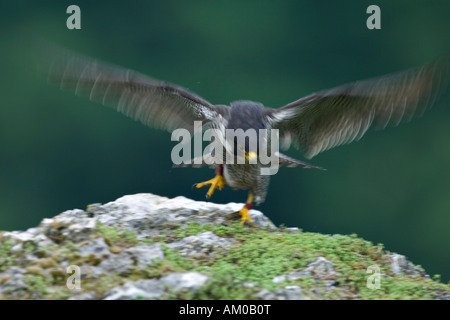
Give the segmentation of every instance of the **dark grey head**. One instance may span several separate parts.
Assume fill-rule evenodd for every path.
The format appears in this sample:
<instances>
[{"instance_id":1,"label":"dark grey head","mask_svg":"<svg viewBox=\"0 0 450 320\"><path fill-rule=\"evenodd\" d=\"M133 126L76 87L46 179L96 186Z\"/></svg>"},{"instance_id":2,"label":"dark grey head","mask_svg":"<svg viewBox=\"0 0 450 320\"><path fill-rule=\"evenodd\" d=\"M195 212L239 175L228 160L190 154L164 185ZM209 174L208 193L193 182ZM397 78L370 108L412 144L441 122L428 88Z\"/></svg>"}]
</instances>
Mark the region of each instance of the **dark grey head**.
<instances>
[{"instance_id":1,"label":"dark grey head","mask_svg":"<svg viewBox=\"0 0 450 320\"><path fill-rule=\"evenodd\" d=\"M262 103L245 100L241 101L235 101L230 104L231 108L226 129L234 129L232 130L242 129L244 133L244 137L240 136L238 131L234 131L238 134L234 139L234 154L237 155L239 150L243 150L248 157L248 154L257 155L259 154L259 129L266 129L266 121L264 113L265 108ZM256 139L251 143L249 142L254 132L256 135Z\"/></svg>"},{"instance_id":2,"label":"dark grey head","mask_svg":"<svg viewBox=\"0 0 450 320\"><path fill-rule=\"evenodd\" d=\"M265 122L263 113L264 109L264 105L262 103L245 100L240 101L235 101L230 104L231 109L229 118L227 128L232 129L242 129L245 131L248 129L252 128L257 130L265 128Z\"/></svg>"}]
</instances>

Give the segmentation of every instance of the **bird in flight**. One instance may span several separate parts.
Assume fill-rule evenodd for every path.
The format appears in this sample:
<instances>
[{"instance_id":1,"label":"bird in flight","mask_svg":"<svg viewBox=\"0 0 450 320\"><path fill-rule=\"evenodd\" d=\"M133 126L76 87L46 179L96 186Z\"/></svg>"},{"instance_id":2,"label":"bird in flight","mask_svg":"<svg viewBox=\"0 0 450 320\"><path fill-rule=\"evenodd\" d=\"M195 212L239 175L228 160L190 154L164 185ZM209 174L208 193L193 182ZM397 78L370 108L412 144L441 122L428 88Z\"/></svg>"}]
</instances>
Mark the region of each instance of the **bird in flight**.
<instances>
[{"instance_id":1,"label":"bird in flight","mask_svg":"<svg viewBox=\"0 0 450 320\"><path fill-rule=\"evenodd\" d=\"M113 108L150 127L172 131L181 127L193 131L194 121L201 121L203 127L215 128L223 136L227 129L278 130L280 144L284 149L292 145L302 150L306 158L310 159L321 152L360 139L370 127L384 128L388 125L397 125L430 107L438 93L442 92L449 75L449 59L441 58L421 67L366 80L346 84L330 89L316 92L278 108L269 108L258 102L242 100L231 102L229 106L212 104L201 97L181 87L154 79L134 71L112 65L60 48L52 51L47 69L50 82L59 84L62 89L67 89ZM243 207L239 212L242 224L252 221L248 212L254 203L259 204L264 201L268 190L270 175L261 174L262 163L256 161L264 148L270 149L271 137L267 135L258 137L257 145L233 141L231 151L224 144L224 154L231 154L231 158L243 157L244 162L221 163L217 165L214 178L194 185L197 189L208 185L207 199L211 197L216 189L220 190L226 185L238 189L249 189L248 197ZM277 152L275 156L280 166L287 166L323 169ZM192 165L196 163L193 158Z\"/></svg>"}]
</instances>

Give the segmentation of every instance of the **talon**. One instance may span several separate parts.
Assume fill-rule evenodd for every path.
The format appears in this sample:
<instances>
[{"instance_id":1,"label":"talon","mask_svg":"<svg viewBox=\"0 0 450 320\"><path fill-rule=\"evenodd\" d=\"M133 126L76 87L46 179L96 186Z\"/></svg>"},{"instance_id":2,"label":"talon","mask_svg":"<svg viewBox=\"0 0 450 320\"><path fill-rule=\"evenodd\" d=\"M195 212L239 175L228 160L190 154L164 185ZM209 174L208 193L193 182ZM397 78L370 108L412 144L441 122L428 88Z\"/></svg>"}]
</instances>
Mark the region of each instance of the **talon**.
<instances>
[{"instance_id":1,"label":"talon","mask_svg":"<svg viewBox=\"0 0 450 320\"><path fill-rule=\"evenodd\" d=\"M237 213L241 216L241 220L240 224L243 225L244 225L247 220L248 223L252 223L252 220L248 212L251 207L252 207L251 204L247 204ZM249 206L250 208L247 207Z\"/></svg>"},{"instance_id":2,"label":"talon","mask_svg":"<svg viewBox=\"0 0 450 320\"><path fill-rule=\"evenodd\" d=\"M222 190L226 182L222 175L223 167L217 167L216 170L216 176L213 178L207 181L199 183L193 185L193 187L200 188L201 188L207 185L211 185L206 195L206 199L210 199L214 192L217 187L220 190L218 191Z\"/></svg>"},{"instance_id":3,"label":"talon","mask_svg":"<svg viewBox=\"0 0 450 320\"><path fill-rule=\"evenodd\" d=\"M245 224L246 220L248 223L252 223L252 220L248 212L253 206L252 204L253 200L253 196L252 192L249 192L248 198L244 206L238 213L241 217L241 221L240 223L241 225Z\"/></svg>"}]
</instances>

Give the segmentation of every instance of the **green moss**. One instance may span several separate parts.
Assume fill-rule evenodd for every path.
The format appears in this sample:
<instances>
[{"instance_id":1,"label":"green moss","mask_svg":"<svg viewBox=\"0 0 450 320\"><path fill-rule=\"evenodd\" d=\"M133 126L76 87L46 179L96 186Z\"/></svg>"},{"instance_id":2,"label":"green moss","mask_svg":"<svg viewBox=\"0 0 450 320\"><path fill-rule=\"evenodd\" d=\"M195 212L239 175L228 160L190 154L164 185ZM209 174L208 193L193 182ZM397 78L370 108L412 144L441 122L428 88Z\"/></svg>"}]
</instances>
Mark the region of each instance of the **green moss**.
<instances>
[{"instance_id":1,"label":"green moss","mask_svg":"<svg viewBox=\"0 0 450 320\"><path fill-rule=\"evenodd\" d=\"M437 293L450 293L450 286L439 282L439 275L427 280L421 275L395 275L384 255L389 254L381 244L375 245L354 235L327 235L300 231L292 232L285 228L263 230L226 221L223 225L214 225L193 223L161 230L159 236L138 241L135 232L121 230L117 228L98 224L98 235L104 237L111 247L119 249L128 246L161 242L164 258L153 262L150 266L143 267L135 266L130 275L126 276L104 274L100 276L89 276L82 279L82 292L67 290L65 283L67 276L64 269L56 268L59 264L96 264L87 257L80 257L78 252L80 245L67 241L56 246L36 248L32 245L24 244L21 249L12 254L13 241L0 240L0 271L14 265L24 268L28 266L22 255L28 252L41 252L42 258L38 261L47 263L41 267L48 267L51 277L46 277L37 272L31 272L24 277L24 281L27 286L21 297L32 299L64 299L83 292L95 292L100 299L111 288L121 285L128 280L159 278L174 272L196 271L209 276L207 283L196 291L182 290L178 292L171 292L169 287L164 299L257 299L257 293L264 289L272 291L290 285L300 286L305 296L314 299L433 299ZM235 240L234 244L227 248L215 248L215 255L206 255L192 259L185 258L164 243L201 233L209 231L220 237L231 238ZM328 279L310 276L293 280L287 279L280 283L273 283L272 278L294 271L300 271L319 257L323 257L332 262L336 273ZM379 268L382 275L379 289L372 290L367 287L367 268L374 265Z\"/></svg>"},{"instance_id":2,"label":"green moss","mask_svg":"<svg viewBox=\"0 0 450 320\"><path fill-rule=\"evenodd\" d=\"M201 224L197 222L193 222L180 227L173 230L173 234L177 239L181 239L185 237L191 236L205 232L211 230L211 226L208 224Z\"/></svg>"},{"instance_id":3,"label":"green moss","mask_svg":"<svg viewBox=\"0 0 450 320\"><path fill-rule=\"evenodd\" d=\"M27 287L27 290L29 294L30 298L39 298L44 296L48 294L49 293L48 289L50 282L51 284L51 279L49 278L44 277L40 275L26 275L23 280Z\"/></svg>"},{"instance_id":4,"label":"green moss","mask_svg":"<svg viewBox=\"0 0 450 320\"><path fill-rule=\"evenodd\" d=\"M81 292L73 291L71 294L71 296L85 292L94 292L100 299L104 297L105 293L113 287L123 285L127 278L122 278L118 276L113 274L109 275L104 274L100 277L96 277L94 278L81 280Z\"/></svg>"},{"instance_id":5,"label":"green moss","mask_svg":"<svg viewBox=\"0 0 450 320\"><path fill-rule=\"evenodd\" d=\"M132 231L120 229L111 226L107 226L100 223L97 223L96 227L98 231L99 235L104 236L105 240L109 245L126 246L134 246L138 244L136 233Z\"/></svg>"},{"instance_id":6,"label":"green moss","mask_svg":"<svg viewBox=\"0 0 450 320\"><path fill-rule=\"evenodd\" d=\"M12 256L10 251L13 246L13 242L8 240L1 240L0 243L0 271L4 271L9 267L13 265L15 260L14 256L13 255Z\"/></svg>"},{"instance_id":7,"label":"green moss","mask_svg":"<svg viewBox=\"0 0 450 320\"><path fill-rule=\"evenodd\" d=\"M214 275L210 278L206 284L194 292L187 291L175 292L169 292L165 298L170 299L198 299L202 300L215 299L245 300L254 298L255 287L250 288L245 286L244 282L237 280L234 276L240 269L234 265L225 264L214 270Z\"/></svg>"},{"instance_id":8,"label":"green moss","mask_svg":"<svg viewBox=\"0 0 450 320\"><path fill-rule=\"evenodd\" d=\"M433 299L436 292L442 290L449 292L448 286L441 283L437 283L429 279L418 280L417 278L409 277L397 278L387 277L381 279L380 290L371 290L361 285L358 297L362 299L397 299L408 300L429 299Z\"/></svg>"},{"instance_id":9,"label":"green moss","mask_svg":"<svg viewBox=\"0 0 450 320\"><path fill-rule=\"evenodd\" d=\"M155 240L152 238L145 238L141 240L142 244L149 245L155 243Z\"/></svg>"},{"instance_id":10,"label":"green moss","mask_svg":"<svg viewBox=\"0 0 450 320\"><path fill-rule=\"evenodd\" d=\"M199 260L200 265L193 269L211 276L209 283L195 293L181 293L181 299L189 296L198 299L243 299L254 298L254 294L262 289L274 290L289 285L299 285L306 294L314 288L315 295L310 298L322 297L327 298L395 299L431 299L436 291L450 292L449 286L430 280L422 280L418 281L417 277L394 277L388 262L383 260L383 255L390 254L379 244L375 245L354 235L349 236L341 235L326 235L299 231L294 233L285 229L271 230L261 230L243 227L238 224L227 226L222 225L213 227L187 226L183 231L183 235L199 233L208 230L222 237L232 237L237 240L237 244L227 249L225 254L218 255L209 261ZM319 257L324 257L333 263L336 273L336 277L332 279L335 283L335 288L330 291L326 281L320 281L309 278L304 278L277 284L272 281L274 277L305 268L310 263L314 261ZM373 290L367 288L367 268L372 265L377 265L380 269L381 274L390 275L381 279L381 288ZM242 283L253 283L251 288L246 287Z\"/></svg>"},{"instance_id":11,"label":"green moss","mask_svg":"<svg viewBox=\"0 0 450 320\"><path fill-rule=\"evenodd\" d=\"M54 259L58 261L59 260L68 260L69 265L70 264L78 264L73 262L78 261L81 257L78 252L79 248L78 245L70 241L67 241L64 245L60 245L58 248L53 250Z\"/></svg>"},{"instance_id":12,"label":"green moss","mask_svg":"<svg viewBox=\"0 0 450 320\"><path fill-rule=\"evenodd\" d=\"M155 259L151 265L143 269L138 270L137 274L144 274L146 278L158 278L169 274L175 272L184 272L189 271L195 269L195 263L185 258L184 258L173 249L163 245L162 250L164 254L164 259Z\"/></svg>"}]
</instances>

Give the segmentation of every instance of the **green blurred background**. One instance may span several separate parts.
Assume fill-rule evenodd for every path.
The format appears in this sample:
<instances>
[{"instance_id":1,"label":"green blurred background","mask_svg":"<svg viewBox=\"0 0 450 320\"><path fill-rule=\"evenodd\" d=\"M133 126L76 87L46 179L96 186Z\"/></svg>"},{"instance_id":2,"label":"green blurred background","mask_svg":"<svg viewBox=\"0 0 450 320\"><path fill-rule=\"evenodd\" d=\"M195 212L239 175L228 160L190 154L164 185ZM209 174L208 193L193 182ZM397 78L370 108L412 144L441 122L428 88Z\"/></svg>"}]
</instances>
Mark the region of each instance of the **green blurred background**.
<instances>
[{"instance_id":1,"label":"green blurred background","mask_svg":"<svg viewBox=\"0 0 450 320\"><path fill-rule=\"evenodd\" d=\"M114 111L47 84L45 80L35 73L30 58L34 53L30 40L39 36L81 53L133 69L188 88L214 103L227 104L233 100L248 99L263 102L266 106L278 107L312 92L355 80L367 78L421 65L441 54L450 52L450 1L319 1L211 1L17 1L0 5L0 91L2 99L0 110L0 230L23 230L36 225L45 217L51 217L67 209L84 208L91 203L105 203L127 194L149 192L169 197L182 196L203 201L206 190L192 190L190 185L213 177L210 169L172 169L170 152L175 143L170 141L170 133L149 129ZM283 168L272 180L267 200L259 208L277 224L297 226L306 231L325 233L357 234L375 243L383 243L387 249L407 255L412 261L425 267L429 274L441 274L444 282L450 280L450 96L447 90L436 105L422 117L398 127L379 131L370 130L360 142L330 150L310 161L329 170L325 171ZM213 202L245 202L246 192L227 189L214 194ZM82 30L68 30L66 8L72 4L80 5ZM373 3L381 7L381 30L368 30L366 8ZM300 150L290 149L287 154L302 159Z\"/></svg>"}]
</instances>

